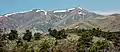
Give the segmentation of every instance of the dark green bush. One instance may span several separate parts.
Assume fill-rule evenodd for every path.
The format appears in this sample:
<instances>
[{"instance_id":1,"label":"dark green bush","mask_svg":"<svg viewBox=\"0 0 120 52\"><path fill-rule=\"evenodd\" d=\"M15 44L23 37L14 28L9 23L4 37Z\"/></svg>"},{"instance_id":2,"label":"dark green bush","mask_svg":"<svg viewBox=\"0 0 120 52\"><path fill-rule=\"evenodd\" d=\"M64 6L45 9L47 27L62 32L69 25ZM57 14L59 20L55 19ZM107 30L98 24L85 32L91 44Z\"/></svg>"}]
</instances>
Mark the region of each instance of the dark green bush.
<instances>
[{"instance_id":1,"label":"dark green bush","mask_svg":"<svg viewBox=\"0 0 120 52\"><path fill-rule=\"evenodd\" d=\"M24 33L23 39L29 41L32 39L32 32L31 32L28 30L26 30L26 33Z\"/></svg>"}]
</instances>

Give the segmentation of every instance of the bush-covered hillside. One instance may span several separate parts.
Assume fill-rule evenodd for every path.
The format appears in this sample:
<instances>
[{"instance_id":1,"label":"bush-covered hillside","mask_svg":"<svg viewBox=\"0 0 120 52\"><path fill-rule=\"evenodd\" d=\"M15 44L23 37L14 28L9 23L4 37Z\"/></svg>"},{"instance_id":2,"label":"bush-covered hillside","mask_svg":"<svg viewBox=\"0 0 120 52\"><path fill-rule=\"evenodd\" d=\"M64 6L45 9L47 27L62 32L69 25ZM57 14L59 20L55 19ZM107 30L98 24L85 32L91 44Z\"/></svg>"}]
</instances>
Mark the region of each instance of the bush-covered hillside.
<instances>
[{"instance_id":1,"label":"bush-covered hillside","mask_svg":"<svg viewBox=\"0 0 120 52\"><path fill-rule=\"evenodd\" d=\"M0 52L120 52L120 32L105 32L98 28L88 29L63 29L61 30L51 29L52 28L48 29L48 31L49 33L42 34L37 32L33 34L30 30L25 30L27 31L22 33L24 34L20 34L16 31L18 30L11 30L10 33L9 33L2 29L0 29Z\"/></svg>"}]
</instances>

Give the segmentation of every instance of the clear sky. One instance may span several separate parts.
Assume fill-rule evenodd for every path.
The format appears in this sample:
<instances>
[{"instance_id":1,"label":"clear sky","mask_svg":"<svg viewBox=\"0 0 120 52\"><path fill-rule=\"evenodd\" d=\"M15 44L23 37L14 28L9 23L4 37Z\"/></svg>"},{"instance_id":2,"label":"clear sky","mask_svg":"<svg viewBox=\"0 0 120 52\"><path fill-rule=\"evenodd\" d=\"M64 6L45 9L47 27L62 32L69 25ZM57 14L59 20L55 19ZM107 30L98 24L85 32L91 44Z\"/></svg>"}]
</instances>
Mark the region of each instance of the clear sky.
<instances>
[{"instance_id":1,"label":"clear sky","mask_svg":"<svg viewBox=\"0 0 120 52\"><path fill-rule=\"evenodd\" d=\"M0 0L0 13L4 14L2 13L16 12L27 10L29 10L35 8L48 10L57 9L64 9L74 7L79 7L77 6L90 10L99 10L97 11L106 10L119 10L120 8L120 0Z\"/></svg>"}]
</instances>

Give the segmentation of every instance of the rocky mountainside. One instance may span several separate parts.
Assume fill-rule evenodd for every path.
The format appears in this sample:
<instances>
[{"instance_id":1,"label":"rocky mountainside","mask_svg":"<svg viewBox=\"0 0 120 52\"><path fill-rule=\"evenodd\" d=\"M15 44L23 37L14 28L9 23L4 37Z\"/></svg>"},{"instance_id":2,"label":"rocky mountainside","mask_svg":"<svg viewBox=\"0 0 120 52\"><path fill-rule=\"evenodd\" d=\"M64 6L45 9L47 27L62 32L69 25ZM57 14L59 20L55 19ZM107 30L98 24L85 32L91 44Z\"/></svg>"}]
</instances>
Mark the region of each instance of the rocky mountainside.
<instances>
[{"instance_id":1,"label":"rocky mountainside","mask_svg":"<svg viewBox=\"0 0 120 52\"><path fill-rule=\"evenodd\" d=\"M109 21L111 22L113 22L110 20L113 20L112 17L115 18L115 16L106 16L101 15L91 12L88 11L84 9L79 7L77 7L73 8L60 10L47 10L35 9L27 11L21 12L11 13L2 15L1 17L0 15L0 28L4 28L13 29L22 30L29 29L34 30L45 31L50 28L55 28L59 29L64 28L74 28L72 27L77 28L77 27L84 28L82 27L86 28L99 27L99 25L103 24L103 25L102 28L106 28L103 26L105 26L108 27L105 25L103 23L103 22L106 23L108 23L108 26L112 27L117 24L110 24L109 25ZM95 24L96 26L89 24L92 22L90 21L95 22L92 24L97 23ZM116 23L120 23L118 21L120 20L118 19L117 18L118 22L117 20ZM76 26L76 22L77 24L79 26ZM107 28L105 29L109 30ZM108 21L107 21L105 20L109 20ZM110 17L110 19L108 18ZM106 19L107 17L108 19ZM98 19L99 18L101 19Z\"/></svg>"},{"instance_id":2,"label":"rocky mountainside","mask_svg":"<svg viewBox=\"0 0 120 52\"><path fill-rule=\"evenodd\" d=\"M105 31L120 31L120 22L119 24L120 20L120 14L115 15L117 14L113 15L114 14L102 17L97 17L93 19L87 19L79 21L74 22L74 23L67 26L64 28L88 28L86 29L93 28L99 28Z\"/></svg>"}]
</instances>

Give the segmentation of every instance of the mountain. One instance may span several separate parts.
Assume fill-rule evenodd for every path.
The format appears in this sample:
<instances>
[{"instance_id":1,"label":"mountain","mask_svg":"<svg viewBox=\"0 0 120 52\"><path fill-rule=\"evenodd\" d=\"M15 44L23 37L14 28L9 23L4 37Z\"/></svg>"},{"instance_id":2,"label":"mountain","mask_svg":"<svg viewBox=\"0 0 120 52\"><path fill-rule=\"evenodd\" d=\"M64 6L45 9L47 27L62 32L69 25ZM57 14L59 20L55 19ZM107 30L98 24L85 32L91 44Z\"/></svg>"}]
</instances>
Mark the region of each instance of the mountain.
<instances>
[{"instance_id":1,"label":"mountain","mask_svg":"<svg viewBox=\"0 0 120 52\"><path fill-rule=\"evenodd\" d=\"M0 28L5 28L12 29L23 30L28 29L40 31L46 31L50 28L55 28L59 29L64 28L71 28L75 27L73 28L77 27L75 26L77 22L77 26L79 23L79 27L84 28L82 27L86 28L90 28L99 26L100 24L104 24L101 22L109 23L106 20L110 21L109 20L105 18L108 17L112 17L110 16L106 16L98 14L91 12L88 11L82 8L78 7L74 7L74 8L59 10L47 10L35 9L27 11L13 13L5 14L1 16L0 17ZM92 23L88 21L90 21L95 22L97 26L94 26L88 23ZM107 25L103 25L102 27L106 26ZM116 25L114 24L109 24L112 25ZM115 22L118 23L119 19L118 21ZM108 30L107 27L106 30ZM99 18L101 19L96 19ZM111 21L111 18L110 19Z\"/></svg>"}]
</instances>

